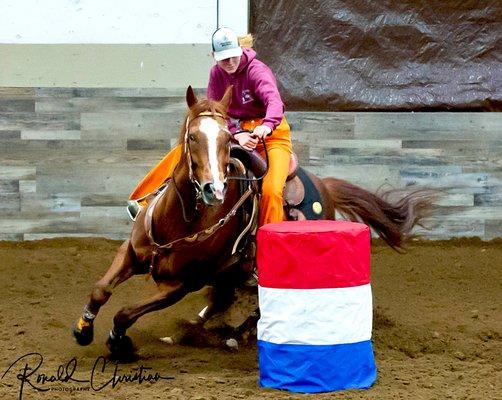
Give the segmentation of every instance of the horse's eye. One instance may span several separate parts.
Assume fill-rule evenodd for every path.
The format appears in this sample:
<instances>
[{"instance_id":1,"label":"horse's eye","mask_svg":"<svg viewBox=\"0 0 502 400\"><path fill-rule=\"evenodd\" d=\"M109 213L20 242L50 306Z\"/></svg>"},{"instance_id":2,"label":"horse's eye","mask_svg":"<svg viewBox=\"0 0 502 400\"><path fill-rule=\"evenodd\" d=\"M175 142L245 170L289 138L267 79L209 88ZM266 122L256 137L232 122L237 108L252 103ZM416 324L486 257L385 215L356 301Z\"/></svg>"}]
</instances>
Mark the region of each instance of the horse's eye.
<instances>
[{"instance_id":1,"label":"horse's eye","mask_svg":"<svg viewBox=\"0 0 502 400\"><path fill-rule=\"evenodd\" d=\"M190 141L194 141L196 140L196 136L193 134L189 134L188 137Z\"/></svg>"}]
</instances>

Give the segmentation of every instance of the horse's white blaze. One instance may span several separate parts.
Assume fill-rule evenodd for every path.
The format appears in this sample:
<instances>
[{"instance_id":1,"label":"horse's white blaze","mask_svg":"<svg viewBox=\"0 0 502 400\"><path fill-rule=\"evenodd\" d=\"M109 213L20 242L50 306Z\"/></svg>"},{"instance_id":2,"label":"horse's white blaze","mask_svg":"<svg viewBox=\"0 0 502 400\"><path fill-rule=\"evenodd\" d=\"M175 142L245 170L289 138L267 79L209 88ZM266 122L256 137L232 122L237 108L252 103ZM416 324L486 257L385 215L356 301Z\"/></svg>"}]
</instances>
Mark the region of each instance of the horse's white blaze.
<instances>
[{"instance_id":1,"label":"horse's white blaze","mask_svg":"<svg viewBox=\"0 0 502 400\"><path fill-rule=\"evenodd\" d=\"M217 139L220 128L219 124L215 120L211 118L202 118L199 127L200 131L206 135L208 142L208 157L210 166L210 170L213 178L213 183L216 197L221 200L223 196L224 183L220 179L220 174L218 166L217 147Z\"/></svg>"}]
</instances>

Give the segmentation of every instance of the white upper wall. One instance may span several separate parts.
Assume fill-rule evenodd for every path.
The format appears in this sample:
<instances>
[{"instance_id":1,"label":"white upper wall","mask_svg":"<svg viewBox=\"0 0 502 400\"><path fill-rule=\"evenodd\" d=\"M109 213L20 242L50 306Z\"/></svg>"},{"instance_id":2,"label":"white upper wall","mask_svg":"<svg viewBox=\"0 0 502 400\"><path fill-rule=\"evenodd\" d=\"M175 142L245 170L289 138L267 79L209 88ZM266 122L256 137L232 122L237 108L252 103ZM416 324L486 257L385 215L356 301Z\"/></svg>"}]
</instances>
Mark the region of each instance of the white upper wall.
<instances>
[{"instance_id":1,"label":"white upper wall","mask_svg":"<svg viewBox=\"0 0 502 400\"><path fill-rule=\"evenodd\" d=\"M239 35L247 33L248 23L248 0L190 0L185 2L177 0L0 0L0 43L62 44L66 43L146 44L160 44L210 43L210 38L217 25L231 27Z\"/></svg>"}]
</instances>

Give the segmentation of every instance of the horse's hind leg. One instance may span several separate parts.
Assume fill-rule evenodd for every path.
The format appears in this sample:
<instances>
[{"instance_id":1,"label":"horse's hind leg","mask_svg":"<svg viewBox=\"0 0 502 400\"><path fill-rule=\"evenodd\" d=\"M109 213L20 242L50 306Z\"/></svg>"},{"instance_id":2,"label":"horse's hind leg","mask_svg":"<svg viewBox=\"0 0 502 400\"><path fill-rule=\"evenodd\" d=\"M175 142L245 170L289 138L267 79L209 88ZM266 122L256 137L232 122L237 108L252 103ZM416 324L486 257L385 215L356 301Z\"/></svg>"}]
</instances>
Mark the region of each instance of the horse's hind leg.
<instances>
[{"instance_id":1,"label":"horse's hind leg","mask_svg":"<svg viewBox=\"0 0 502 400\"><path fill-rule=\"evenodd\" d=\"M260 317L260 311L258 307L246 318L246 320L237 327L236 327L234 331L234 335L239 339L243 337L245 335L249 335L253 329L255 329L258 321Z\"/></svg>"},{"instance_id":2,"label":"horse's hind leg","mask_svg":"<svg viewBox=\"0 0 502 400\"><path fill-rule=\"evenodd\" d=\"M120 247L110 267L104 276L100 280L95 283L88 302L85 307L82 315L72 328L72 332L77 342L81 345L87 345L91 343L93 339L93 322L101 307L107 302L111 295L114 288L118 285L134 275L133 266L133 257L132 250L129 244L129 241L125 241Z\"/></svg>"},{"instance_id":3,"label":"horse's hind leg","mask_svg":"<svg viewBox=\"0 0 502 400\"><path fill-rule=\"evenodd\" d=\"M216 315L225 312L233 303L235 296L235 290L234 286L227 283L219 283L209 288L207 295L208 305L201 310L197 316L197 319L190 322L202 325L207 321Z\"/></svg>"},{"instance_id":4,"label":"horse's hind leg","mask_svg":"<svg viewBox=\"0 0 502 400\"><path fill-rule=\"evenodd\" d=\"M234 302L236 295L234 286L224 287L214 287L210 293L208 305L199 313L197 321L191 323L197 322L199 327L203 327L205 323L218 314L226 312ZM224 338L220 338L220 343L222 343L230 349L237 350L238 346L241 341L248 342L250 335L255 331L257 322L260 316L259 308L256 307L241 324L234 328L225 324L226 329L221 331L220 335L223 334ZM247 288L246 292L242 291L238 294L245 297L240 300L245 302L238 307L245 308L255 302L245 298L252 295Z\"/></svg>"},{"instance_id":5,"label":"horse's hind leg","mask_svg":"<svg viewBox=\"0 0 502 400\"><path fill-rule=\"evenodd\" d=\"M166 308L182 299L188 292L183 283L175 281L170 281L166 282L162 282L158 284L160 292L149 298L132 306L125 307L118 311L113 320L114 326L110 333L107 345L113 356L117 357L128 356L132 350L132 343L129 337L126 336L126 330L131 326L142 316L150 312Z\"/></svg>"}]
</instances>

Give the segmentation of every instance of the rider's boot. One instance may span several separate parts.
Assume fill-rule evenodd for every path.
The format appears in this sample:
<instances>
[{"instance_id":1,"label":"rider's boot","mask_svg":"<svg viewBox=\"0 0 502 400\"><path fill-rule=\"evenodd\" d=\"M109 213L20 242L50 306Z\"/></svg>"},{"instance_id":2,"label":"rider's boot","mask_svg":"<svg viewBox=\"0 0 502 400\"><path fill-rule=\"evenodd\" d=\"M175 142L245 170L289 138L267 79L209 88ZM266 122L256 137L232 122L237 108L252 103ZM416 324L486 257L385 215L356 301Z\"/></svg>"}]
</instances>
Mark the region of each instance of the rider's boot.
<instances>
[{"instance_id":1,"label":"rider's boot","mask_svg":"<svg viewBox=\"0 0 502 400\"><path fill-rule=\"evenodd\" d=\"M137 200L128 200L126 209L128 214L132 221L135 221L139 213L146 207L148 203L151 198L156 196L164 190L167 186L171 178L169 178L158 188L153 192L143 196Z\"/></svg>"},{"instance_id":2,"label":"rider's boot","mask_svg":"<svg viewBox=\"0 0 502 400\"><path fill-rule=\"evenodd\" d=\"M132 221L135 221L139 213L143 208L143 207L138 201L134 200L129 200L127 203L127 207L126 209L128 214Z\"/></svg>"}]
</instances>

